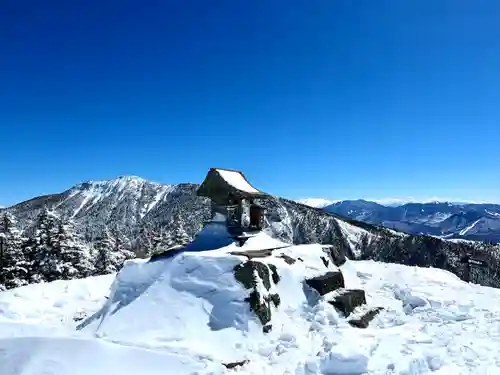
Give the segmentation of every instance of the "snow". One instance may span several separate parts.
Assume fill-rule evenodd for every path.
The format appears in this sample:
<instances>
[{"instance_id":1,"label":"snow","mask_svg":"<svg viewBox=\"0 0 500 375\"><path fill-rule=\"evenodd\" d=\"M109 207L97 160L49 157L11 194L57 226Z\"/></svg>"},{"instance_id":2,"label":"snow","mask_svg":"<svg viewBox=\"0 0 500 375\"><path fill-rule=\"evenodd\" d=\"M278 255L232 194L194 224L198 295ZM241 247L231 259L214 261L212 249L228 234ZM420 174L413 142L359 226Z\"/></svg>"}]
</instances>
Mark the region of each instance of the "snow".
<instances>
[{"instance_id":1,"label":"snow","mask_svg":"<svg viewBox=\"0 0 500 375\"><path fill-rule=\"evenodd\" d=\"M248 193L261 193L249 184L240 172L228 170L220 169L216 169L217 173L230 185L239 190L244 191Z\"/></svg>"},{"instance_id":2,"label":"snow","mask_svg":"<svg viewBox=\"0 0 500 375\"><path fill-rule=\"evenodd\" d=\"M297 200L297 202L314 208L323 208L327 206L331 205L339 201L325 199L321 198L303 198L305 199L301 199Z\"/></svg>"},{"instance_id":3,"label":"snow","mask_svg":"<svg viewBox=\"0 0 500 375\"><path fill-rule=\"evenodd\" d=\"M449 272L437 269L412 267L368 261L347 261L341 268L347 288L361 288L366 291L368 306L385 308L366 329L355 328L323 298L313 298L303 285L304 278L318 275L328 270L320 259L324 252L320 245L289 246L276 250L272 257L253 259L276 266L281 280L267 291L259 280L257 286L261 294L278 293L281 299L279 307L272 307L272 332L262 334L262 326L245 301L249 291L234 278L233 268L247 258L243 255L234 255L239 251L273 247L278 243L262 232L240 248L233 243L216 250L186 252L154 261L142 260L127 261L110 288L111 276L27 286L0 294L0 373L14 375L163 374L226 374L341 375L425 375L488 375L500 373L500 305L493 302L500 300L500 290L465 283ZM76 331L70 318L80 309L94 314ZM221 364L245 359L249 362L237 370L226 370ZM294 258L296 263L286 264L281 254ZM350 231L350 226L339 223L343 231Z\"/></svg>"},{"instance_id":4,"label":"snow","mask_svg":"<svg viewBox=\"0 0 500 375\"><path fill-rule=\"evenodd\" d=\"M350 224L344 221L336 219L336 220L347 240L350 246L353 253L356 257L360 256L357 244L359 244L362 236L367 233L366 230L363 229Z\"/></svg>"},{"instance_id":5,"label":"snow","mask_svg":"<svg viewBox=\"0 0 500 375\"><path fill-rule=\"evenodd\" d=\"M174 191L174 186L172 185L168 185L164 187L159 191L158 191L152 201L144 207L144 209L141 213L141 218L142 218L161 202L165 200L169 193L171 193L173 189Z\"/></svg>"},{"instance_id":6,"label":"snow","mask_svg":"<svg viewBox=\"0 0 500 375\"><path fill-rule=\"evenodd\" d=\"M202 362L179 354L158 352L139 348L135 348L92 339L51 337L25 337L27 338L0 339L0 362L3 375L82 375L139 374L157 375L172 374L194 374L206 369ZM222 369L218 369L220 374Z\"/></svg>"},{"instance_id":7,"label":"snow","mask_svg":"<svg viewBox=\"0 0 500 375\"><path fill-rule=\"evenodd\" d=\"M120 201L126 198L127 195L132 194L139 200L143 191L144 187L148 182L140 177L132 176L122 176L112 180L91 181L81 184L75 187L67 199L77 196L81 196L81 201L75 209L71 216L74 218L84 209L88 210L97 203L114 195L117 195L117 200ZM162 185L155 183L151 183L155 191L154 195L145 204L140 213L141 219L167 196L174 189L174 185ZM58 207L65 202L63 201L58 204Z\"/></svg>"},{"instance_id":8,"label":"snow","mask_svg":"<svg viewBox=\"0 0 500 375\"><path fill-rule=\"evenodd\" d=\"M0 293L0 321L4 320L12 322L19 322L33 324L41 324L59 326L68 326L73 329L76 325L74 318L81 318L98 310L103 304L109 293L110 287L114 279L114 274L101 276L71 281L56 281L51 283L33 284L10 290Z\"/></svg>"},{"instance_id":9,"label":"snow","mask_svg":"<svg viewBox=\"0 0 500 375\"><path fill-rule=\"evenodd\" d=\"M459 232L459 236L460 235L462 236L466 234L476 226L481 220L482 219L480 219L476 221L469 226Z\"/></svg>"},{"instance_id":10,"label":"snow","mask_svg":"<svg viewBox=\"0 0 500 375\"><path fill-rule=\"evenodd\" d=\"M487 210L485 210L486 213L490 215L495 217L499 217L500 219L500 213Z\"/></svg>"},{"instance_id":11,"label":"snow","mask_svg":"<svg viewBox=\"0 0 500 375\"><path fill-rule=\"evenodd\" d=\"M454 215L451 213L447 213L439 212L434 214L413 219L415 223L419 223L433 225L438 224L449 218Z\"/></svg>"}]
</instances>

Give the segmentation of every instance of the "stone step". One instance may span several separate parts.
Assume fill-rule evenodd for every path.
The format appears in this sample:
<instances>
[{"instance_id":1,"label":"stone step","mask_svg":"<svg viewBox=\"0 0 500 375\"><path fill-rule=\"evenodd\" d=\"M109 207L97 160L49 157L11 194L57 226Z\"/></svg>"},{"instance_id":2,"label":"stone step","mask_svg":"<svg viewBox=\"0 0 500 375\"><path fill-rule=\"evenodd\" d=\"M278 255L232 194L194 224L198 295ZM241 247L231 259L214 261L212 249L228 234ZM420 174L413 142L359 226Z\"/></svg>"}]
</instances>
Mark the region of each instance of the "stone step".
<instances>
[{"instance_id":1,"label":"stone step","mask_svg":"<svg viewBox=\"0 0 500 375\"><path fill-rule=\"evenodd\" d=\"M316 290L322 296L328 293L345 287L344 277L341 271L330 271L326 273L312 278L310 278L305 280L306 284L310 287Z\"/></svg>"},{"instance_id":2,"label":"stone step","mask_svg":"<svg viewBox=\"0 0 500 375\"><path fill-rule=\"evenodd\" d=\"M383 309L382 307L373 307L363 312L357 316L350 319L349 320L348 322L351 326L359 328L368 328L369 324Z\"/></svg>"},{"instance_id":3,"label":"stone step","mask_svg":"<svg viewBox=\"0 0 500 375\"><path fill-rule=\"evenodd\" d=\"M342 290L330 300L328 302L333 305L336 309L340 311L347 317L358 307L366 304L366 300L365 291L360 289L346 289Z\"/></svg>"}]
</instances>

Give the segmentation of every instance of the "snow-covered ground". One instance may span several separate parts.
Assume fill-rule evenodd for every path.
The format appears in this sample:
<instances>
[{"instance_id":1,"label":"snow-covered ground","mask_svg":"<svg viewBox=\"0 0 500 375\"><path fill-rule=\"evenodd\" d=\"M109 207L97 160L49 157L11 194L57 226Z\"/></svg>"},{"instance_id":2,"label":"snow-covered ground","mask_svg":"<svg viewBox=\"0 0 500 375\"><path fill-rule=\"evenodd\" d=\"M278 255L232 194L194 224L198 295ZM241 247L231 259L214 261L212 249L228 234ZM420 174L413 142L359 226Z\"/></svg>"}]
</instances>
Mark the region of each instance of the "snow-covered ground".
<instances>
[{"instance_id":1,"label":"snow-covered ground","mask_svg":"<svg viewBox=\"0 0 500 375\"><path fill-rule=\"evenodd\" d=\"M281 281L272 285L268 293L278 293L281 299L280 307L272 308L272 331L264 335L260 323L245 300L249 292L235 279L233 268L248 258L237 253L249 249L231 244L221 249L201 252L188 252L150 262L142 260L128 261L110 288L111 276L30 286L0 293L0 375L181 374L231 374L348 375L500 374L500 303L500 290L464 283L449 272L366 261L349 261L341 266L347 288L360 288L366 291L368 305L385 308L366 330L351 327L343 316L323 299L312 300L303 286L303 278L318 275L327 270L320 258L323 251L320 245L293 246L277 250L273 257L253 259L276 266ZM73 319L80 311L94 315L77 331ZM250 241L248 248L266 247L268 239L263 235ZM235 369L226 369L221 363L249 361ZM292 265L287 262L287 256L297 260Z\"/></svg>"},{"instance_id":2,"label":"snow-covered ground","mask_svg":"<svg viewBox=\"0 0 500 375\"><path fill-rule=\"evenodd\" d=\"M98 310L106 302L115 274L70 281L57 281L50 283L34 284L10 290L0 293L0 322L6 320L10 322L40 324L74 329L78 321Z\"/></svg>"}]
</instances>

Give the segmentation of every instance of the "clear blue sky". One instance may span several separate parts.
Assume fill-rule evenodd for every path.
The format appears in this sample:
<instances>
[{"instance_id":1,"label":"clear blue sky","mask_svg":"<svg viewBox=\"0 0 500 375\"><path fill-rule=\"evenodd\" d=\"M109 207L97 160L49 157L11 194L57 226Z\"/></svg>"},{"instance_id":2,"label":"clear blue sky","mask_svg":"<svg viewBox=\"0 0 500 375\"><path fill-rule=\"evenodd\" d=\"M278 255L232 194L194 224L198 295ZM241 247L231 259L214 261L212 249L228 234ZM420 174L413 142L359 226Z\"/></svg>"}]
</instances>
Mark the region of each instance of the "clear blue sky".
<instances>
[{"instance_id":1,"label":"clear blue sky","mask_svg":"<svg viewBox=\"0 0 500 375\"><path fill-rule=\"evenodd\" d=\"M200 182L210 166L242 169L258 188L292 198L311 197L343 198L426 197L431 196L500 201L500 1L439 0L381 1L366 0L200 1L3 0L0 5L0 203L5 205L44 193L59 192L83 180L112 178L121 175L135 175L165 183Z\"/></svg>"}]
</instances>

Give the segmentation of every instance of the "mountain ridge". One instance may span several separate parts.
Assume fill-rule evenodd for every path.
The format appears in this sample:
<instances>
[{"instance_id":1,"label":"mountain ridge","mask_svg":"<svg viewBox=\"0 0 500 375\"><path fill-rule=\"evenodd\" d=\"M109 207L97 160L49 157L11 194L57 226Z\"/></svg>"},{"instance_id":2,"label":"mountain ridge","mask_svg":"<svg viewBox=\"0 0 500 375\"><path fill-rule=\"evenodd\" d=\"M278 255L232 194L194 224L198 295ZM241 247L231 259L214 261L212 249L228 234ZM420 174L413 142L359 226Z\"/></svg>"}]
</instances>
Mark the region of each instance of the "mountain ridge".
<instances>
[{"instance_id":1,"label":"mountain ridge","mask_svg":"<svg viewBox=\"0 0 500 375\"><path fill-rule=\"evenodd\" d=\"M363 200L346 200L324 207L326 211L336 213L342 216L372 224L378 225L411 234L423 234L437 236L444 238L496 242L500 242L500 205L489 203L478 204L474 203L461 204L448 202L410 203L394 207L381 205L375 202Z\"/></svg>"},{"instance_id":2,"label":"mountain ridge","mask_svg":"<svg viewBox=\"0 0 500 375\"><path fill-rule=\"evenodd\" d=\"M47 210L54 211L62 221L69 222L87 247L93 248L99 239L111 233L126 250L131 250L140 256L146 256L172 245L172 237L176 233L182 233L188 240L193 238L210 218L210 200L195 195L199 185L189 183L168 185L150 182L144 179L122 177L113 180L91 181L80 183L60 193L36 197L1 210L14 215L24 235L29 237L36 233L39 214ZM449 270L463 278L467 273L459 259L465 254L479 253L488 259L488 272L482 272L478 282L492 286L500 286L500 272L496 246L480 243L450 242L430 236L414 236L405 234L340 213L311 207L285 198L272 196L259 202L266 208L265 231L284 242L295 244L331 244L345 252L352 259L369 259L413 265L430 266ZM362 205L371 205L376 203L357 202Z\"/></svg>"}]
</instances>

